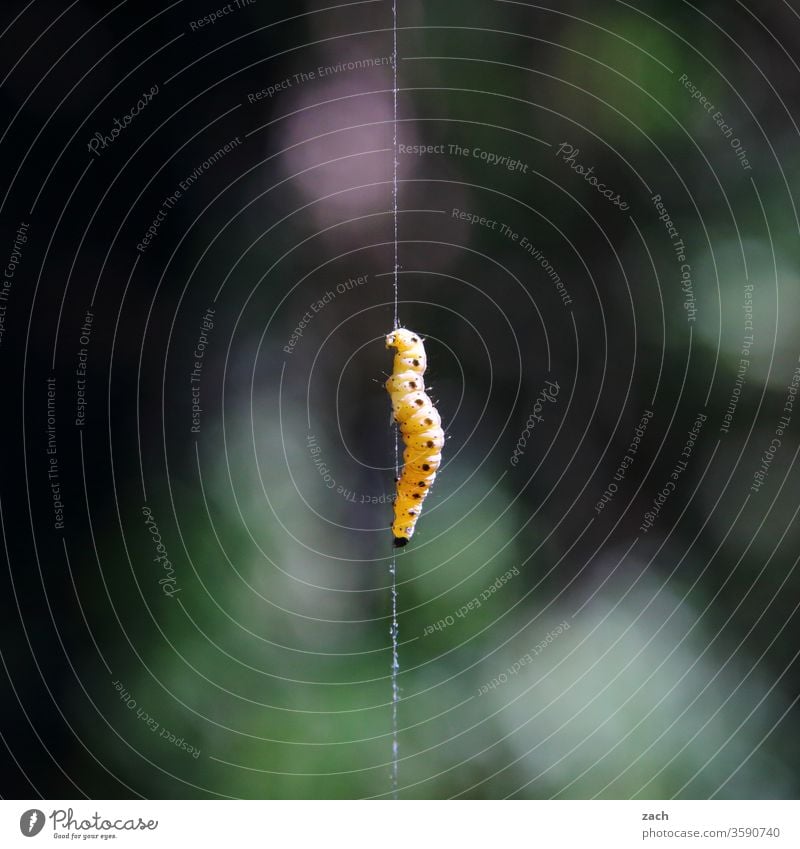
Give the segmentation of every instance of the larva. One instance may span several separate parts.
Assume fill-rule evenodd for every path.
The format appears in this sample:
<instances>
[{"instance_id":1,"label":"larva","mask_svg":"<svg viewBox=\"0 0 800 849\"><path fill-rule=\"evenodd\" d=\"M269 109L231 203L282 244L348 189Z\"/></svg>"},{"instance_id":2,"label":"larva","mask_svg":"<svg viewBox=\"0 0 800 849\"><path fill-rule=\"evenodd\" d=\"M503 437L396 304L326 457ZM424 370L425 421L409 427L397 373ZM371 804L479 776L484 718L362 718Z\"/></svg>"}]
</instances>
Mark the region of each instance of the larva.
<instances>
[{"instance_id":1,"label":"larva","mask_svg":"<svg viewBox=\"0 0 800 849\"><path fill-rule=\"evenodd\" d=\"M422 507L422 503L434 481L441 462L441 451L444 441L441 419L425 390L423 375L428 364L422 338L406 328L398 328L386 336L386 347L396 349L392 374L385 384L391 398L394 418L398 424L405 446L403 457L404 463L401 475L397 481L397 495L394 506L394 520L392 528L395 547L405 546L412 536Z\"/></svg>"}]
</instances>

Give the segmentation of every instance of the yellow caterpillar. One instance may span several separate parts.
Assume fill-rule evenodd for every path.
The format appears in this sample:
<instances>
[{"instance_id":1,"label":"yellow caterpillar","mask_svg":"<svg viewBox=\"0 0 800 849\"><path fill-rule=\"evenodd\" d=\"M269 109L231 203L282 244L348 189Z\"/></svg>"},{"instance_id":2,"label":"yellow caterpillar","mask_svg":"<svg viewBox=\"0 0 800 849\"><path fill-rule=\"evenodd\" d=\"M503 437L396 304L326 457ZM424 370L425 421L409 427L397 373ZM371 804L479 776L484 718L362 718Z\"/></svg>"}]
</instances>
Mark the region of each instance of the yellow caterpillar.
<instances>
[{"instance_id":1,"label":"yellow caterpillar","mask_svg":"<svg viewBox=\"0 0 800 849\"><path fill-rule=\"evenodd\" d=\"M398 328L386 336L386 348L396 348L392 374L385 384L392 401L394 419L398 424L405 445L403 470L397 481L397 495L394 507L394 519L392 529L395 547L405 546L412 536L423 502L435 478L440 465L444 436L439 415L425 391L423 376L427 363L425 350L421 337L407 329Z\"/></svg>"}]
</instances>

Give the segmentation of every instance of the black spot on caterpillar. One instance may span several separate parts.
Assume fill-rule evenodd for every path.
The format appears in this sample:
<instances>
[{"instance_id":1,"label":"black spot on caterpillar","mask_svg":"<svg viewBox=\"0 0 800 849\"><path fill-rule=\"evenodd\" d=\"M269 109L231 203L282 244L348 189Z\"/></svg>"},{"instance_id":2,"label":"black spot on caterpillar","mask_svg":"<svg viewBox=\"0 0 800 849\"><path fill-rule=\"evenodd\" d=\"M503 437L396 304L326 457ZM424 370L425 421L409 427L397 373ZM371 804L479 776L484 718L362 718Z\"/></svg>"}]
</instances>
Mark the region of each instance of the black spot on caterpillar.
<instances>
[{"instance_id":1,"label":"black spot on caterpillar","mask_svg":"<svg viewBox=\"0 0 800 849\"><path fill-rule=\"evenodd\" d=\"M394 418L398 423L405 446L403 471L396 481L397 495L394 506L394 521L392 525L395 547L405 546L412 536L421 510L421 503L434 481L441 462L441 451L444 441L441 419L425 389L422 377L426 369L427 359L423 343L419 336L404 328L398 328L386 336L386 347L396 349L392 374L385 383L391 398Z\"/></svg>"}]
</instances>

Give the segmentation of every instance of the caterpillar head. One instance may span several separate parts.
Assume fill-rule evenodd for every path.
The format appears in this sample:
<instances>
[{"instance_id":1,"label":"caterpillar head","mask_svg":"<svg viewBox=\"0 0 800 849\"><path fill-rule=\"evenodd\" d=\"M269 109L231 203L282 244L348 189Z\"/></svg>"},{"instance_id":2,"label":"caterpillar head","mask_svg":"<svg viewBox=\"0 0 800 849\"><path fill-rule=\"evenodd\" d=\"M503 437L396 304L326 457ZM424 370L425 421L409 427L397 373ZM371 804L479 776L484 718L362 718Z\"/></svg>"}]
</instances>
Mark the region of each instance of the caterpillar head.
<instances>
[{"instance_id":1,"label":"caterpillar head","mask_svg":"<svg viewBox=\"0 0 800 849\"><path fill-rule=\"evenodd\" d=\"M404 519L396 519L392 525L393 541L394 548L405 546L413 535L414 531L413 519L407 526Z\"/></svg>"},{"instance_id":2,"label":"caterpillar head","mask_svg":"<svg viewBox=\"0 0 800 849\"><path fill-rule=\"evenodd\" d=\"M422 509L418 506L412 506L403 510L399 516L397 516L392 526L392 532L394 536L394 547L401 547L406 545L414 533L416 520Z\"/></svg>"},{"instance_id":3,"label":"caterpillar head","mask_svg":"<svg viewBox=\"0 0 800 849\"><path fill-rule=\"evenodd\" d=\"M416 333L404 328L397 328L386 336L386 348L395 348L400 352L407 351L421 345L422 340Z\"/></svg>"}]
</instances>

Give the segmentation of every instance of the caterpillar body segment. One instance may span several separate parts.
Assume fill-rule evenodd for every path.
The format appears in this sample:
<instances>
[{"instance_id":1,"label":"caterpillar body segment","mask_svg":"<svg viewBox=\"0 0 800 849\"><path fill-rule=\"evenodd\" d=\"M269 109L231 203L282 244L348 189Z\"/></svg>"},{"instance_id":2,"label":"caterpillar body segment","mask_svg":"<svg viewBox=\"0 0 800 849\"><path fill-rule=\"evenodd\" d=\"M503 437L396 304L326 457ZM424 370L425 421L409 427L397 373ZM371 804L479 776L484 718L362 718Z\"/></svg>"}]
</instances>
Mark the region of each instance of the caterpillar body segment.
<instances>
[{"instance_id":1,"label":"caterpillar body segment","mask_svg":"<svg viewBox=\"0 0 800 849\"><path fill-rule=\"evenodd\" d=\"M406 328L398 328L386 336L386 347L396 349L392 374L386 382L386 388L390 395L394 418L397 423L405 445L403 469L397 483L397 495L394 506L394 520L392 526L395 547L404 546L413 535L416 523L421 511L422 503L434 481L441 462L441 452L444 442L441 418L426 392L423 376L427 366L427 358L421 337Z\"/></svg>"},{"instance_id":2,"label":"caterpillar body segment","mask_svg":"<svg viewBox=\"0 0 800 849\"><path fill-rule=\"evenodd\" d=\"M439 414L434 408L428 411L422 410L416 412L402 423L401 428L404 435L412 435L422 433L428 430L432 427L441 427L441 420Z\"/></svg>"}]
</instances>

